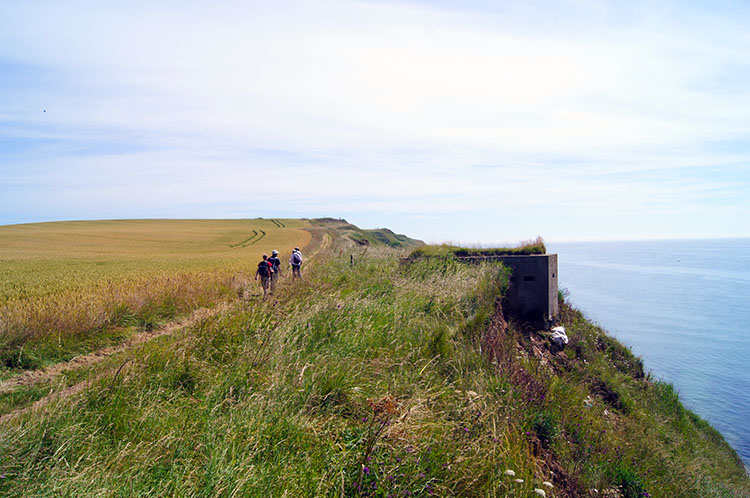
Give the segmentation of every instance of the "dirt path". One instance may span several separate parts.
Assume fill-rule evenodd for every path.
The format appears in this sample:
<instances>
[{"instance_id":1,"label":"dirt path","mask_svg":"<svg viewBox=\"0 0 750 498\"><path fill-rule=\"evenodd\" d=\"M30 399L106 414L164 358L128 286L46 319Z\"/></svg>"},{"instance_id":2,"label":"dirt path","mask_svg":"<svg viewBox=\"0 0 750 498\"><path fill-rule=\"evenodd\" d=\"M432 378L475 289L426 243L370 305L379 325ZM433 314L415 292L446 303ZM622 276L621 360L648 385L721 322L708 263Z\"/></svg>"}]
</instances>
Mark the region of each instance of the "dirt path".
<instances>
[{"instance_id":1,"label":"dirt path","mask_svg":"<svg viewBox=\"0 0 750 498\"><path fill-rule=\"evenodd\" d=\"M312 229L310 230L313 235L311 242L304 249L309 251L304 257L309 261L315 259L320 252L330 247L332 243L333 237L327 230L324 229L320 230Z\"/></svg>"},{"instance_id":2,"label":"dirt path","mask_svg":"<svg viewBox=\"0 0 750 498\"><path fill-rule=\"evenodd\" d=\"M6 380L0 383L0 394L5 394L13 391L20 387L28 386L43 382L49 382L65 372L95 364L115 354L158 337L172 333L176 330L192 325L203 319L213 316L228 308L228 303L221 303L212 308L202 308L194 311L190 316L185 319L167 324L161 328L148 332L137 333L125 342L119 345L103 348L86 355L77 356L66 362L58 363L42 369L26 371L19 375Z\"/></svg>"},{"instance_id":3,"label":"dirt path","mask_svg":"<svg viewBox=\"0 0 750 498\"><path fill-rule=\"evenodd\" d=\"M0 426L15 417L24 413L31 411L38 411L42 409L47 405L53 401L73 395L82 391L92 380L88 380L82 381L61 391L53 392L43 398L36 401L30 405L18 408L5 414L0 417Z\"/></svg>"},{"instance_id":4,"label":"dirt path","mask_svg":"<svg viewBox=\"0 0 750 498\"><path fill-rule=\"evenodd\" d=\"M326 249L330 247L333 239L332 235L326 232L323 236L321 244L311 255L310 258L314 258L317 254Z\"/></svg>"}]
</instances>

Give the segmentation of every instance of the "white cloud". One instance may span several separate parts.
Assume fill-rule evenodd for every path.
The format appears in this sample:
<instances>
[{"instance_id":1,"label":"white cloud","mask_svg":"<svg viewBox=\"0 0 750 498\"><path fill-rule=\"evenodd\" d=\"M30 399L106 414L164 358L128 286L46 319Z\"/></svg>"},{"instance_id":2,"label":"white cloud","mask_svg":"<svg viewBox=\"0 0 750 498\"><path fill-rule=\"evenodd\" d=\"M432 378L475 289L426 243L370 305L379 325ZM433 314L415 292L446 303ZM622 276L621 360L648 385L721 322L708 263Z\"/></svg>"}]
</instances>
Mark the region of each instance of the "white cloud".
<instances>
[{"instance_id":1,"label":"white cloud","mask_svg":"<svg viewBox=\"0 0 750 498\"><path fill-rule=\"evenodd\" d=\"M366 211L384 213L476 212L477 217L520 205L565 210L581 218L578 229L584 237L591 212L641 216L656 208L653 199L671 198L676 206L716 202L709 194L736 179L717 177L715 189L685 181L612 180L608 174L726 164L748 161L747 124L750 119L750 92L740 84L750 75L749 39L743 19L642 1L627 8L599 2L538 3L448 9L427 4L332 2L217 3L135 2L113 6L86 2L14 4L0 6L7 29L0 30L0 57L43 68L54 79L40 82L36 91L14 86L0 95L0 103L9 103L0 121L7 136L65 142L69 156L81 148L100 147L101 153L86 152L84 157L23 158L30 183L49 185L56 169L72 173L67 179L80 188L100 192L91 198L118 198L127 207L128 191L138 185L138 198L159 198L175 203L200 198L203 206L246 199L278 200L314 211ZM270 168L278 172L280 182L261 194L252 194L259 171ZM723 141L740 141L743 147L720 151L714 144ZM125 143L125 151L112 153L107 146ZM33 171L47 173L33 180Z\"/></svg>"}]
</instances>

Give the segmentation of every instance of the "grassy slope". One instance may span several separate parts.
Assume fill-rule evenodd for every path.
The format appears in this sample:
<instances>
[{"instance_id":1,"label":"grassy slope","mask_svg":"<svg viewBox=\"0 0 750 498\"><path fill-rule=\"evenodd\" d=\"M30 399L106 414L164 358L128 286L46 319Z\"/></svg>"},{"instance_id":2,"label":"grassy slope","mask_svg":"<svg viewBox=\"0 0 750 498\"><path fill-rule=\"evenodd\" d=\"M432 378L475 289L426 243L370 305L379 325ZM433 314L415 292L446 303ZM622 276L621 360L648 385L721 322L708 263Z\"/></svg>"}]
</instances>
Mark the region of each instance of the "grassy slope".
<instances>
[{"instance_id":1,"label":"grassy slope","mask_svg":"<svg viewBox=\"0 0 750 498\"><path fill-rule=\"evenodd\" d=\"M424 246L414 251L409 255L413 258L430 257L476 257L514 255L521 255L546 254L546 247L542 238L539 237L533 240L524 241L513 247L485 248L468 248L455 246L446 244Z\"/></svg>"},{"instance_id":2,"label":"grassy slope","mask_svg":"<svg viewBox=\"0 0 750 498\"><path fill-rule=\"evenodd\" d=\"M496 265L467 266L451 261L422 260L408 266L400 265L397 253L372 249L350 268L347 252L335 249L329 258L307 268L306 282L286 283L273 301L251 303L110 359L82 394L48 404L44 413L25 413L8 422L0 435L0 489L2 496L457 496L529 496L547 480L554 485L546 496L586 496L593 487L601 491L591 496L748 496L749 482L735 455L715 431L682 407L670 386L642 378L640 365L630 352L565 306L564 316L572 344L565 351L552 353L543 337L512 329L505 333L494 306L506 280Z\"/></svg>"},{"instance_id":3,"label":"grassy slope","mask_svg":"<svg viewBox=\"0 0 750 498\"><path fill-rule=\"evenodd\" d=\"M362 229L349 223L345 219L325 218L311 220L311 225L331 230L335 230L341 238L351 241L360 246L376 246L383 245L395 248L407 248L423 244L423 242L418 240L412 239L405 235L401 234L397 234L387 228L369 229Z\"/></svg>"}]
</instances>

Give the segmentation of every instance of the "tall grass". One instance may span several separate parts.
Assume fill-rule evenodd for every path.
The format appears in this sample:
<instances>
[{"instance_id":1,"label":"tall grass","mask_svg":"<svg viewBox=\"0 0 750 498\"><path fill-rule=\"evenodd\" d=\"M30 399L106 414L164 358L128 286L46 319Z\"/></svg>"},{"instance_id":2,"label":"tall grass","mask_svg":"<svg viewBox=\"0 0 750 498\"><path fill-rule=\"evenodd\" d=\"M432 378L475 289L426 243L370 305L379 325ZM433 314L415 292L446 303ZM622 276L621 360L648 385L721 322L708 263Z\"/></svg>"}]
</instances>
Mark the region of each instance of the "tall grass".
<instances>
[{"instance_id":1,"label":"tall grass","mask_svg":"<svg viewBox=\"0 0 750 498\"><path fill-rule=\"evenodd\" d=\"M248 303L112 358L107 375L95 377L81 395L58 400L41 412L25 412L8 421L0 435L0 493L4 496L492 496L535 496L534 489L545 489L547 496L715 496L747 496L749 482L725 442L683 407L668 388L632 374L638 361L603 339L603 333L569 308L566 322L573 347L553 354L541 336L505 328L495 307L508 275L497 264L466 265L450 260L425 259L402 266L399 253L371 248L351 265L347 251L332 250L327 259L308 268L303 281L285 282L271 301ZM603 397L595 387L627 400L628 408L614 406L613 396Z\"/></svg>"},{"instance_id":2,"label":"tall grass","mask_svg":"<svg viewBox=\"0 0 750 498\"><path fill-rule=\"evenodd\" d=\"M491 256L514 255L523 255L546 254L546 247L541 236L535 239L522 241L511 247L481 248L472 248L462 247L450 244L434 245L418 247L410 253L410 258L431 257L446 257Z\"/></svg>"}]
</instances>

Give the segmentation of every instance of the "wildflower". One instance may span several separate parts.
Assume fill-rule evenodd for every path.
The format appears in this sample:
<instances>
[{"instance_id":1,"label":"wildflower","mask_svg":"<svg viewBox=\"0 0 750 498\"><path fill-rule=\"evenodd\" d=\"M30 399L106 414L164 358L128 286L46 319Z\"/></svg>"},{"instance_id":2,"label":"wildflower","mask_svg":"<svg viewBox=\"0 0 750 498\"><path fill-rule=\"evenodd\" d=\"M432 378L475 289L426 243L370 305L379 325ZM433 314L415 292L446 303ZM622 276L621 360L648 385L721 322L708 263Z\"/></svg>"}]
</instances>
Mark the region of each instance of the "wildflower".
<instances>
[{"instance_id":1,"label":"wildflower","mask_svg":"<svg viewBox=\"0 0 750 498\"><path fill-rule=\"evenodd\" d=\"M536 494L544 498L545 496L546 498L546 493L543 489L537 488L535 488L534 491Z\"/></svg>"},{"instance_id":2,"label":"wildflower","mask_svg":"<svg viewBox=\"0 0 750 498\"><path fill-rule=\"evenodd\" d=\"M524 482L524 480L519 478L518 478L514 480L515 482L520 484Z\"/></svg>"},{"instance_id":3,"label":"wildflower","mask_svg":"<svg viewBox=\"0 0 750 498\"><path fill-rule=\"evenodd\" d=\"M541 484L544 484L542 485L549 488L553 488L553 484L552 483L548 481L545 481Z\"/></svg>"},{"instance_id":4,"label":"wildflower","mask_svg":"<svg viewBox=\"0 0 750 498\"><path fill-rule=\"evenodd\" d=\"M363 466L363 472L366 474L368 474L370 471L369 467L365 466Z\"/></svg>"},{"instance_id":5,"label":"wildflower","mask_svg":"<svg viewBox=\"0 0 750 498\"><path fill-rule=\"evenodd\" d=\"M504 472L505 474L506 475L511 476L511 477L516 475L516 474L513 470L509 469L508 469Z\"/></svg>"}]
</instances>

